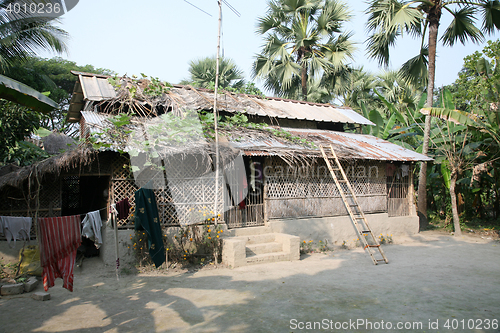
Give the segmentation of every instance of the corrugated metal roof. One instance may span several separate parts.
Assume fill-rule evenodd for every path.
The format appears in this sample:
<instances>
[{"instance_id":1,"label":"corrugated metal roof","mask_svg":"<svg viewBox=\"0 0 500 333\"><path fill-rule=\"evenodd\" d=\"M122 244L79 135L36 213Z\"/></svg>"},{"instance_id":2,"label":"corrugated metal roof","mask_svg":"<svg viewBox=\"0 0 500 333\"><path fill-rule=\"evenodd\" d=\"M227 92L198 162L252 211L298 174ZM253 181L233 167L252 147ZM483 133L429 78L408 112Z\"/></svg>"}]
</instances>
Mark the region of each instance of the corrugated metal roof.
<instances>
[{"instance_id":1,"label":"corrugated metal roof","mask_svg":"<svg viewBox=\"0 0 500 333\"><path fill-rule=\"evenodd\" d=\"M294 136L302 138L313 143L318 147L320 145L326 146L333 145L335 151L340 159L354 159L388 161L405 161L409 162L426 161L432 161L431 158L382 139L369 135L331 131L327 130L313 129L280 128L285 131L289 132ZM234 139L228 138L228 140L234 148L242 150L247 155L257 156L274 155L284 155L291 152L298 155L309 156L322 156L318 148L312 148L299 144L290 142L272 134L259 136L258 134L246 135L240 131L237 134ZM110 116L106 114L98 113L87 111L82 111L86 126L90 133L99 132L108 125L106 121ZM142 118L135 118L136 121L141 121Z\"/></svg>"},{"instance_id":2,"label":"corrugated metal roof","mask_svg":"<svg viewBox=\"0 0 500 333\"><path fill-rule=\"evenodd\" d=\"M268 97L263 97L241 94L225 93L218 96L218 109L233 113L237 112L252 115L282 119L303 120L322 122L347 123L367 125L375 125L352 109L328 104L322 104ZM182 107L193 110L213 110L214 92L206 89L195 89L189 86L176 85L169 90L173 100ZM74 87L82 92L84 101L102 101L116 97L116 92L105 76L75 72L73 74L78 75L80 87ZM75 112L83 110L82 100L74 99L75 105L70 108L69 118L73 121L79 121L79 115Z\"/></svg>"},{"instance_id":3,"label":"corrugated metal roof","mask_svg":"<svg viewBox=\"0 0 500 333\"><path fill-rule=\"evenodd\" d=\"M100 131L104 128L108 127L109 125L110 124L105 121L109 118L109 115L90 111L81 111L83 117L85 121L85 124L92 134L93 133L97 131Z\"/></svg>"},{"instance_id":4,"label":"corrugated metal roof","mask_svg":"<svg viewBox=\"0 0 500 333\"><path fill-rule=\"evenodd\" d=\"M382 139L369 135L365 135L324 130L285 128L282 129L296 136L303 138L317 146L321 145L328 146L331 144L339 158L344 159L358 159L388 161L407 161L411 162L422 161L433 161L431 158ZM246 155L279 155L281 150L293 150L297 152L301 152L306 155L319 155L319 149L312 149L296 144L285 143L278 138L262 140L250 140L244 138L240 140L231 142L235 147L244 150ZM272 147L272 153L268 150Z\"/></svg>"}]
</instances>

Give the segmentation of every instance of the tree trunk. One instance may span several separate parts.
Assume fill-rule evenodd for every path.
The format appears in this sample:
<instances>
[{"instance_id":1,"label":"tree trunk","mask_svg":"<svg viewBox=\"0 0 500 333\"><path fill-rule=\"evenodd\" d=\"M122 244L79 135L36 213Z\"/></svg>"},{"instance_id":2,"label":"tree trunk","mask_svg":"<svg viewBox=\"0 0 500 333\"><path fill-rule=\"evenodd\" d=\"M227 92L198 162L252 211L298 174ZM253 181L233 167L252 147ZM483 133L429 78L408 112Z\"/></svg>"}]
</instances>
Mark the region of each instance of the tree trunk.
<instances>
[{"instance_id":1,"label":"tree trunk","mask_svg":"<svg viewBox=\"0 0 500 333\"><path fill-rule=\"evenodd\" d=\"M499 186L500 178L498 175L500 170L498 168L494 168L493 173L494 171L495 178L494 191L495 195L494 208L495 214L495 218L499 218L500 216L500 188ZM495 167L495 164L492 165Z\"/></svg>"},{"instance_id":2,"label":"tree trunk","mask_svg":"<svg viewBox=\"0 0 500 333\"><path fill-rule=\"evenodd\" d=\"M432 107L433 103L433 95L435 76L435 66L437 41L439 22L441 15L441 6L440 1L436 1L435 6L431 8L427 16L429 23L429 56L428 75L427 96L426 107ZM427 162L421 162L419 175L418 190L418 214L420 222L420 230L424 229L428 226L427 211L427 193L426 189L427 177ZM429 146L429 142L431 122L431 118L428 114L425 118L424 136L422 154L427 155Z\"/></svg>"},{"instance_id":3,"label":"tree trunk","mask_svg":"<svg viewBox=\"0 0 500 333\"><path fill-rule=\"evenodd\" d=\"M456 183L458 176L458 174L456 170L452 170L451 174L450 185L450 193L452 208L453 222L454 226L455 236L460 236L462 235L459 218L457 203L457 197L455 193Z\"/></svg>"},{"instance_id":4,"label":"tree trunk","mask_svg":"<svg viewBox=\"0 0 500 333\"><path fill-rule=\"evenodd\" d=\"M307 66L305 62L302 64L301 75L301 83L303 99L305 101L307 101Z\"/></svg>"}]
</instances>

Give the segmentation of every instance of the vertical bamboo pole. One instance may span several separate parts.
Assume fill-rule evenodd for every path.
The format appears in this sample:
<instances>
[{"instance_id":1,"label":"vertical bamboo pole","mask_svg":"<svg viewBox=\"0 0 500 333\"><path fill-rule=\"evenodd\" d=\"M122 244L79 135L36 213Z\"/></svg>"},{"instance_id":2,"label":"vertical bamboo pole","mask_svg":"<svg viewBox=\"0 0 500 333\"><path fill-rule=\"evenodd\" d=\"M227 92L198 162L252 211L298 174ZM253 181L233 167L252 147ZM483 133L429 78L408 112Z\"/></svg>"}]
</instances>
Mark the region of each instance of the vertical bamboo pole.
<instances>
[{"instance_id":1,"label":"vertical bamboo pole","mask_svg":"<svg viewBox=\"0 0 500 333\"><path fill-rule=\"evenodd\" d=\"M219 224L218 223L218 209L219 199L218 195L219 189L219 149L218 126L218 122L217 99L218 95L219 73L219 68L220 46L221 27L222 17L222 5L221 0L218 0L219 11L218 28L217 50L216 61L216 72L214 94L214 120L215 142L215 169L215 198L214 203L215 225Z\"/></svg>"}]
</instances>

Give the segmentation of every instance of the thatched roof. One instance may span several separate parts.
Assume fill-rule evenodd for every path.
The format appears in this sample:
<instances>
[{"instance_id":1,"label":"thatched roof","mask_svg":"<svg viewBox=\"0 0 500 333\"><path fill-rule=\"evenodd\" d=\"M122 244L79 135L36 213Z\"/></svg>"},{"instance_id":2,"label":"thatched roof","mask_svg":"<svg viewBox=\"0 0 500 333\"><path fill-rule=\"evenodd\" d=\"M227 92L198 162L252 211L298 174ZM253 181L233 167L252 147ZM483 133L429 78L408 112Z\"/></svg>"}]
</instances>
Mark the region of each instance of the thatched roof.
<instances>
[{"instance_id":1,"label":"thatched roof","mask_svg":"<svg viewBox=\"0 0 500 333\"><path fill-rule=\"evenodd\" d=\"M79 169L93 162L96 156L96 152L92 149L87 147L82 147L49 158L25 167L20 168L0 177L0 189L6 186L20 187L25 181L29 179L33 182L37 179L40 181L46 174L59 174L63 171L66 171L72 169Z\"/></svg>"},{"instance_id":2,"label":"thatched roof","mask_svg":"<svg viewBox=\"0 0 500 333\"><path fill-rule=\"evenodd\" d=\"M153 79L136 79L128 77L122 77L112 78L107 76L78 72L72 72L80 78L76 83L68 114L68 121L78 122L81 116L79 111L94 111L97 106L100 112L112 114L125 111L133 111L137 116L148 117L156 116L169 111L178 114L179 110L209 111L213 110L215 94L212 90L196 88L190 86L176 85L170 87ZM374 125L373 123L350 108L327 104L322 104L278 98L239 94L222 91L218 96L217 100L218 110L230 113L240 113L254 116L270 118L279 122L280 119L301 120L330 123L344 123Z\"/></svg>"}]
</instances>

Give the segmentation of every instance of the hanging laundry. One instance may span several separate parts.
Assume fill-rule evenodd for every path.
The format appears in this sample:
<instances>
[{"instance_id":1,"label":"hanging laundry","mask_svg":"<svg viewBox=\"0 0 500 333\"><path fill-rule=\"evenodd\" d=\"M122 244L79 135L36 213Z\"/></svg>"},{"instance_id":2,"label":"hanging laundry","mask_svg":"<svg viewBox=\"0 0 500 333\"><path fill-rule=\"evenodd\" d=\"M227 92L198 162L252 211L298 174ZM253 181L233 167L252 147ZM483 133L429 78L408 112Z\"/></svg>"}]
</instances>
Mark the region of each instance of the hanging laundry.
<instances>
[{"instance_id":1,"label":"hanging laundry","mask_svg":"<svg viewBox=\"0 0 500 333\"><path fill-rule=\"evenodd\" d=\"M63 278L63 287L73 292L73 272L77 253L77 249L81 243L80 221L81 223L80 215L62 217L42 218L38 218L40 255L41 265L43 268L43 283L45 291L54 286L56 278Z\"/></svg>"},{"instance_id":2,"label":"hanging laundry","mask_svg":"<svg viewBox=\"0 0 500 333\"><path fill-rule=\"evenodd\" d=\"M116 208L118 212L118 219L120 220L128 218L129 214L129 210L131 206L129 202L128 198L126 198L116 203Z\"/></svg>"},{"instance_id":3,"label":"hanging laundry","mask_svg":"<svg viewBox=\"0 0 500 333\"><path fill-rule=\"evenodd\" d=\"M263 171L262 164L261 162L257 162L255 163L257 174L257 178L260 183L264 182L263 181Z\"/></svg>"},{"instance_id":4,"label":"hanging laundry","mask_svg":"<svg viewBox=\"0 0 500 333\"><path fill-rule=\"evenodd\" d=\"M401 167L401 173L402 177L405 177L409 175L409 165L405 164L404 163Z\"/></svg>"},{"instance_id":5,"label":"hanging laundry","mask_svg":"<svg viewBox=\"0 0 500 333\"><path fill-rule=\"evenodd\" d=\"M136 204L135 217L135 230L145 230L148 237L148 241L149 253L154 264L157 268L166 260L165 249L163 244L162 233L154 190L142 188L135 192L135 200Z\"/></svg>"},{"instance_id":6,"label":"hanging laundry","mask_svg":"<svg viewBox=\"0 0 500 333\"><path fill-rule=\"evenodd\" d=\"M30 232L32 224L32 217L22 217L4 216L0 216L0 234L3 234L6 238L10 247L14 249L17 240L25 240L25 241L30 239ZM12 240L14 241L12 247L11 244Z\"/></svg>"},{"instance_id":7,"label":"hanging laundry","mask_svg":"<svg viewBox=\"0 0 500 333\"><path fill-rule=\"evenodd\" d=\"M250 173L251 171L250 178L250 184L252 191L255 191L256 187L255 185L256 177L256 172L255 166L256 166L254 162L250 158Z\"/></svg>"},{"instance_id":8,"label":"hanging laundry","mask_svg":"<svg viewBox=\"0 0 500 333\"><path fill-rule=\"evenodd\" d=\"M389 177L393 177L396 170L397 169L395 165L391 163L387 163L386 166L386 176Z\"/></svg>"},{"instance_id":9,"label":"hanging laundry","mask_svg":"<svg viewBox=\"0 0 500 333\"><path fill-rule=\"evenodd\" d=\"M82 228L82 236L86 237L93 241L97 249L102 245L102 236L101 234L102 222L99 209L98 211L88 212L82 222L83 227Z\"/></svg>"},{"instance_id":10,"label":"hanging laundry","mask_svg":"<svg viewBox=\"0 0 500 333\"><path fill-rule=\"evenodd\" d=\"M243 202L248 192L248 187L246 171L244 163L242 156L237 156L233 162L227 166L224 170L226 181L229 186L229 193L225 193L228 205L230 203L231 206L236 206Z\"/></svg>"}]
</instances>

